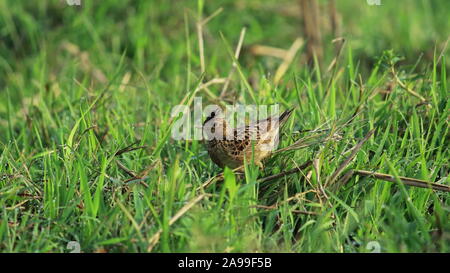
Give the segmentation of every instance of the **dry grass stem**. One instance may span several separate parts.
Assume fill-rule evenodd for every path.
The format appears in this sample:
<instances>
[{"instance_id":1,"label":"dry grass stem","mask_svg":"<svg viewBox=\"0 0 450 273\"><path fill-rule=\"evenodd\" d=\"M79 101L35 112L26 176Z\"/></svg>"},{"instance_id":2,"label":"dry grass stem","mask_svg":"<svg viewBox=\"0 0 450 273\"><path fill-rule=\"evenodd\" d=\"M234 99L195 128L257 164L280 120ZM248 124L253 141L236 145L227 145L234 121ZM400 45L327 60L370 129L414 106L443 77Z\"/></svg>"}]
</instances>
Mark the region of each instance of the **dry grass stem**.
<instances>
[{"instance_id":1,"label":"dry grass stem","mask_svg":"<svg viewBox=\"0 0 450 273\"><path fill-rule=\"evenodd\" d=\"M417 179L413 178L403 177L400 176L396 178L395 176L387 174L373 172L369 171L361 170L355 170L354 173L361 176L373 177L382 180L390 182L394 182L394 183L398 181L397 178L398 178L400 182L406 185L412 186L415 187L426 188L435 190L439 191L450 192L450 186L445 185Z\"/></svg>"},{"instance_id":2,"label":"dry grass stem","mask_svg":"<svg viewBox=\"0 0 450 273\"><path fill-rule=\"evenodd\" d=\"M254 55L265 56L275 57L281 59L285 59L285 58L287 54L287 50L278 48L260 45L253 45L250 49L250 53Z\"/></svg>"},{"instance_id":3,"label":"dry grass stem","mask_svg":"<svg viewBox=\"0 0 450 273\"><path fill-rule=\"evenodd\" d=\"M341 164L336 170L329 178L325 184L325 188L326 187L330 185L335 182L335 181L342 172L349 164L354 158L359 150L360 150L363 144L372 136L375 131L373 128L358 144L354 147L351 153Z\"/></svg>"},{"instance_id":4,"label":"dry grass stem","mask_svg":"<svg viewBox=\"0 0 450 273\"><path fill-rule=\"evenodd\" d=\"M224 84L220 95L220 98L224 97L225 93L228 88L229 83L232 77L237 65L236 61L233 61L232 67ZM239 39L238 44L235 51L235 59L238 60L240 55L241 49L243 45L244 37L245 39L246 28L243 28L241 31Z\"/></svg>"},{"instance_id":5,"label":"dry grass stem","mask_svg":"<svg viewBox=\"0 0 450 273\"><path fill-rule=\"evenodd\" d=\"M318 1L314 0L299 0L300 7L303 20L303 31L306 37L307 43L307 60L308 64L314 64L314 56L316 56L320 64L323 57L322 36L321 32L322 26L321 27L320 13Z\"/></svg>"},{"instance_id":6,"label":"dry grass stem","mask_svg":"<svg viewBox=\"0 0 450 273\"><path fill-rule=\"evenodd\" d=\"M297 52L302 46L304 43L303 39L299 38L297 38L287 52L283 61L278 68L275 73L274 80L275 85L279 83L281 79L284 75L288 69L294 58Z\"/></svg>"}]
</instances>

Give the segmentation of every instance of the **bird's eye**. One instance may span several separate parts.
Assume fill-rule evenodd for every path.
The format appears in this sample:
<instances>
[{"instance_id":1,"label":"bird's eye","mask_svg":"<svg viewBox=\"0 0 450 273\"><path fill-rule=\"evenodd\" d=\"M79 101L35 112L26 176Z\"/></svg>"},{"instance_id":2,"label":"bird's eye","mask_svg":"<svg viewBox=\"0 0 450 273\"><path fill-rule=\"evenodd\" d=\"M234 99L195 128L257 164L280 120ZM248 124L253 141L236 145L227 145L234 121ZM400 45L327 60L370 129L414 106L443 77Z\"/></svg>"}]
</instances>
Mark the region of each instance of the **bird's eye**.
<instances>
[{"instance_id":1,"label":"bird's eye","mask_svg":"<svg viewBox=\"0 0 450 273\"><path fill-rule=\"evenodd\" d=\"M204 123L205 125L208 121L212 120L215 116L215 112L211 112L211 113L207 118Z\"/></svg>"}]
</instances>

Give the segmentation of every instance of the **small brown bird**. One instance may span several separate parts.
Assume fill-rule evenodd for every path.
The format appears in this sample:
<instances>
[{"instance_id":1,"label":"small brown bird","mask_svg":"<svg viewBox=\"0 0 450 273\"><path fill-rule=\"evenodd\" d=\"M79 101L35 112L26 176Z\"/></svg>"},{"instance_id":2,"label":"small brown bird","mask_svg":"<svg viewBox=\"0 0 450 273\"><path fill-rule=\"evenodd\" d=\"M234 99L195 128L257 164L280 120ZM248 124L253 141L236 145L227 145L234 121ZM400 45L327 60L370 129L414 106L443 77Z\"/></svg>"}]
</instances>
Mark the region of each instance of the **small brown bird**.
<instances>
[{"instance_id":1,"label":"small brown bird","mask_svg":"<svg viewBox=\"0 0 450 273\"><path fill-rule=\"evenodd\" d=\"M253 159L255 164L262 168L262 160L270 156L277 147L279 143L279 130L286 122L293 112L293 109L283 112L280 116L274 116L254 122L244 126L233 128L228 127L221 110L218 109L211 112L203 124L203 132L205 139L205 144L209 154L213 162L222 168L227 166L233 169L244 165L244 158L249 162Z\"/></svg>"}]
</instances>

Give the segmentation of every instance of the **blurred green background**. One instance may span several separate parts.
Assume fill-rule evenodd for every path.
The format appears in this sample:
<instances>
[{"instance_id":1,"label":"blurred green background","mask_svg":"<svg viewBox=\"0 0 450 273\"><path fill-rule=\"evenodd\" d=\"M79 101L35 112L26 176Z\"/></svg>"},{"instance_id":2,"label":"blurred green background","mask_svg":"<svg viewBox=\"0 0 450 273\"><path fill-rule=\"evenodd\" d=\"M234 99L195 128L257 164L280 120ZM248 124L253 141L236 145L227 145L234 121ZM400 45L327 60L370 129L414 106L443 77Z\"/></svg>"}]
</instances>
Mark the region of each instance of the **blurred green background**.
<instances>
[{"instance_id":1,"label":"blurred green background","mask_svg":"<svg viewBox=\"0 0 450 273\"><path fill-rule=\"evenodd\" d=\"M202 14L205 18L222 6L223 12L208 23L205 38L211 73L215 73L222 66L215 66L214 60L226 57L226 52L220 39L216 39L221 31L227 39L236 41L243 26L248 28L245 40L246 46L255 43L284 48L288 48L295 38L303 36L300 12L298 1L206 1L200 12L197 1L125 1L121 0L97 1L82 1L82 7L70 6L64 1L25 1L1 0L0 5L1 20L0 69L3 86L9 79L12 72L28 67L43 51L47 52L48 66L57 70L65 65L60 43L67 41L77 45L81 50L89 52L91 61L108 74L124 53L136 68L145 71L151 71L160 66L164 80L181 74L183 68L176 65L186 58L186 46L185 20L190 21L189 28L195 35L195 22ZM385 49L393 49L413 63L422 53L427 60L432 60L435 48L442 49L450 33L450 20L448 20L449 2L444 0L381 1L381 6L368 5L365 0L343 0L336 2L342 37L346 38L354 52L354 56L370 65L376 56L380 56ZM330 16L326 6L328 1L319 1L323 6L321 16L323 22L324 45L326 49L332 48L331 40L335 38L328 32ZM323 50L329 61L335 56L333 50ZM196 61L198 54L192 54L194 65Z\"/></svg>"}]
</instances>

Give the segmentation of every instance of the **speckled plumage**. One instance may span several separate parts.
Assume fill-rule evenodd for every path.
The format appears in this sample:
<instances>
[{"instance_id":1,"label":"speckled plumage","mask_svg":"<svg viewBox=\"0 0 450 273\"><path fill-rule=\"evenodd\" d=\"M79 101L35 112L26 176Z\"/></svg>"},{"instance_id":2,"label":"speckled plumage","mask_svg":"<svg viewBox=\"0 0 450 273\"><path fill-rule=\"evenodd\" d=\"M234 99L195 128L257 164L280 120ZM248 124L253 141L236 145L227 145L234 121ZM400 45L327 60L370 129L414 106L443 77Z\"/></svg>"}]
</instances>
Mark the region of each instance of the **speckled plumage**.
<instances>
[{"instance_id":1,"label":"speckled plumage","mask_svg":"<svg viewBox=\"0 0 450 273\"><path fill-rule=\"evenodd\" d=\"M252 158L256 164L262 168L262 160L270 156L272 152L278 145L278 138L279 130L292 114L292 110L287 110L279 116L267 118L244 126L233 129L227 128L225 120L222 117L216 116L214 112L204 122L204 127L208 124L211 128L212 135L205 140L205 144L209 154L213 162L222 168L226 166L234 169L243 165L245 157L249 162ZM229 136L228 140L226 137L227 132Z\"/></svg>"}]
</instances>

